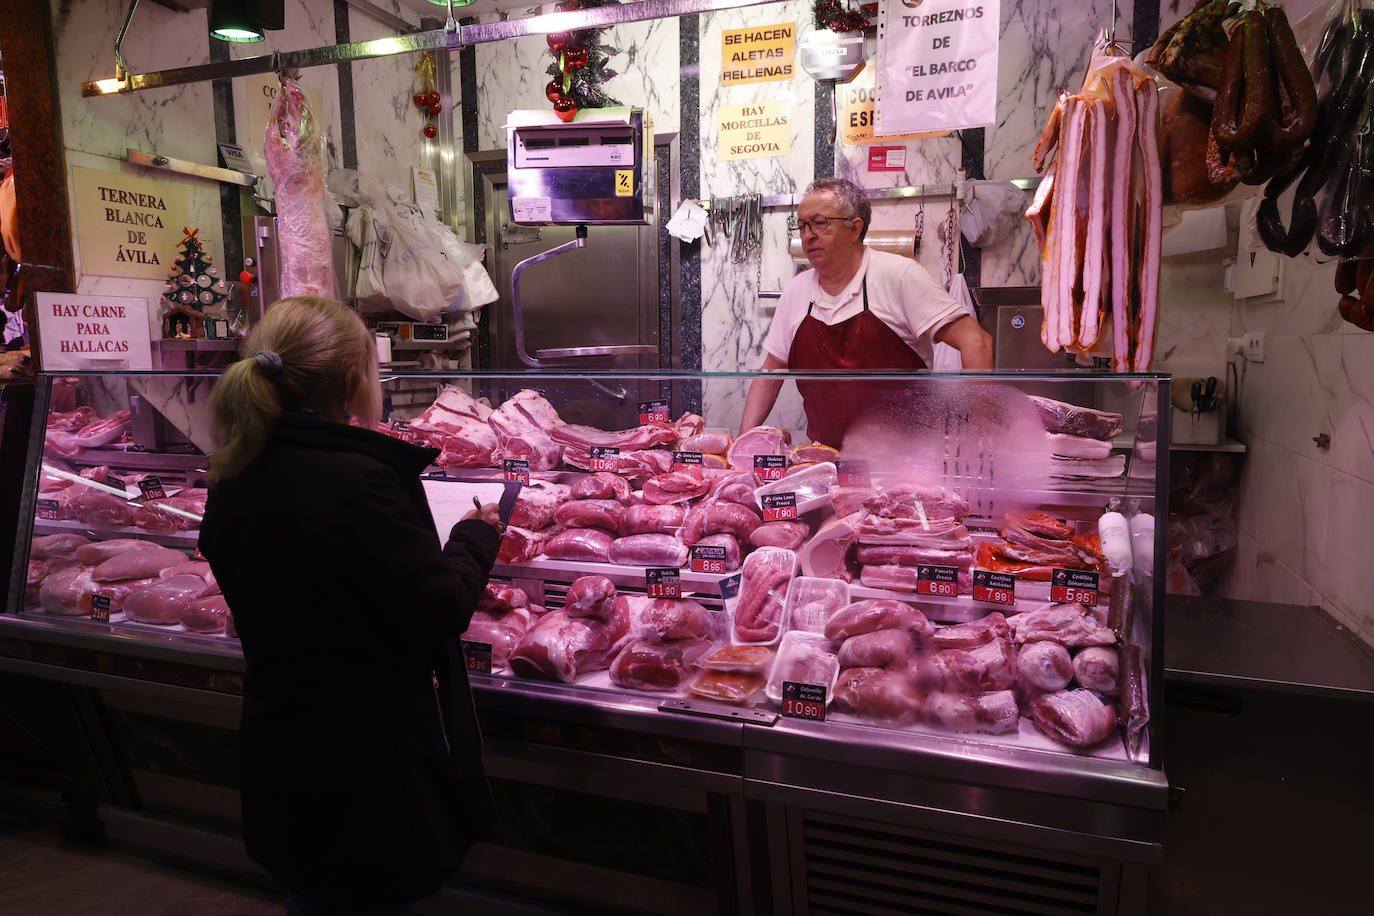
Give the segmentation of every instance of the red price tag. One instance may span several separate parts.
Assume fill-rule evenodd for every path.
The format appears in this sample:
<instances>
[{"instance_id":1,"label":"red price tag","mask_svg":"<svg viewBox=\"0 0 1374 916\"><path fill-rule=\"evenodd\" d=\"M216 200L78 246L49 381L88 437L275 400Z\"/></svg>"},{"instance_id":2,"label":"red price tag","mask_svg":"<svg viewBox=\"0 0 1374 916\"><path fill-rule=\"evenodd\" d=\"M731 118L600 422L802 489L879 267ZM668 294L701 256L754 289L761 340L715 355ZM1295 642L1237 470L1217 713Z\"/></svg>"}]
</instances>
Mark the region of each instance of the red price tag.
<instances>
[{"instance_id":1,"label":"red price tag","mask_svg":"<svg viewBox=\"0 0 1374 916\"><path fill-rule=\"evenodd\" d=\"M138 487L144 500L161 499L166 497L164 487L159 477L152 476L143 479L139 482Z\"/></svg>"},{"instance_id":2,"label":"red price tag","mask_svg":"<svg viewBox=\"0 0 1374 916\"><path fill-rule=\"evenodd\" d=\"M1058 603L1076 603L1091 607L1098 603L1099 575L1096 571L1059 569L1055 567L1052 571L1051 586L1051 601Z\"/></svg>"},{"instance_id":3,"label":"red price tag","mask_svg":"<svg viewBox=\"0 0 1374 916\"><path fill-rule=\"evenodd\" d=\"M667 401L658 400L649 402L638 402L638 418L640 424L659 423L665 423L669 422L670 405Z\"/></svg>"},{"instance_id":4,"label":"red price tag","mask_svg":"<svg viewBox=\"0 0 1374 916\"><path fill-rule=\"evenodd\" d=\"M785 456L777 455L754 455L754 462L755 477L762 481L773 481L780 480L785 476L786 468L786 461Z\"/></svg>"},{"instance_id":5,"label":"red price tag","mask_svg":"<svg viewBox=\"0 0 1374 916\"><path fill-rule=\"evenodd\" d=\"M492 673L492 644L466 640L460 640L461 648L464 659L466 670L470 672L488 674Z\"/></svg>"},{"instance_id":6,"label":"red price tag","mask_svg":"<svg viewBox=\"0 0 1374 916\"><path fill-rule=\"evenodd\" d=\"M524 485L528 485L530 481L529 464L528 460L520 459L503 459L504 480L517 481Z\"/></svg>"},{"instance_id":7,"label":"red price tag","mask_svg":"<svg viewBox=\"0 0 1374 916\"><path fill-rule=\"evenodd\" d=\"M60 508L57 500L49 499L38 499L36 502L36 515L38 519L54 521L59 520L60 516Z\"/></svg>"},{"instance_id":8,"label":"red price tag","mask_svg":"<svg viewBox=\"0 0 1374 916\"><path fill-rule=\"evenodd\" d=\"M98 621L108 622L110 618L111 598L107 595L97 594L92 596L91 601L91 618Z\"/></svg>"},{"instance_id":9,"label":"red price tag","mask_svg":"<svg viewBox=\"0 0 1374 916\"><path fill-rule=\"evenodd\" d=\"M593 446L590 451L590 470L614 472L619 470L619 457L620 451L618 447Z\"/></svg>"},{"instance_id":10,"label":"red price tag","mask_svg":"<svg viewBox=\"0 0 1374 916\"><path fill-rule=\"evenodd\" d=\"M1015 603L1015 577L1011 574L975 569L973 573L973 598L978 601L1010 606Z\"/></svg>"},{"instance_id":11,"label":"red price tag","mask_svg":"<svg viewBox=\"0 0 1374 916\"><path fill-rule=\"evenodd\" d=\"M681 598L679 569L673 568L647 568L646 573L646 591L649 598Z\"/></svg>"},{"instance_id":12,"label":"red price tag","mask_svg":"<svg viewBox=\"0 0 1374 916\"><path fill-rule=\"evenodd\" d=\"M859 487L866 488L872 485L868 461L861 459L845 459L841 458L836 461L837 476L839 485L843 487Z\"/></svg>"},{"instance_id":13,"label":"red price tag","mask_svg":"<svg viewBox=\"0 0 1374 916\"><path fill-rule=\"evenodd\" d=\"M956 597L958 590L958 568L954 567L927 565L917 565L917 572L918 577L916 594L941 597Z\"/></svg>"},{"instance_id":14,"label":"red price tag","mask_svg":"<svg viewBox=\"0 0 1374 916\"><path fill-rule=\"evenodd\" d=\"M693 467L701 467L703 464L703 453L698 451L673 451L673 469L678 470Z\"/></svg>"},{"instance_id":15,"label":"red price tag","mask_svg":"<svg viewBox=\"0 0 1374 916\"><path fill-rule=\"evenodd\" d=\"M765 521L793 520L797 518L796 493L765 494L761 500L763 508L763 517Z\"/></svg>"},{"instance_id":16,"label":"red price tag","mask_svg":"<svg viewBox=\"0 0 1374 916\"><path fill-rule=\"evenodd\" d=\"M826 701L826 686L783 681L782 715L815 721L823 721L825 717Z\"/></svg>"},{"instance_id":17,"label":"red price tag","mask_svg":"<svg viewBox=\"0 0 1374 916\"><path fill-rule=\"evenodd\" d=\"M713 574L722 574L726 571L725 566L726 550L724 546L693 546L691 556L691 570L695 572Z\"/></svg>"},{"instance_id":18,"label":"red price tag","mask_svg":"<svg viewBox=\"0 0 1374 916\"><path fill-rule=\"evenodd\" d=\"M193 559L198 560L205 560L206 558L201 551L197 543L197 545L193 552Z\"/></svg>"}]
</instances>

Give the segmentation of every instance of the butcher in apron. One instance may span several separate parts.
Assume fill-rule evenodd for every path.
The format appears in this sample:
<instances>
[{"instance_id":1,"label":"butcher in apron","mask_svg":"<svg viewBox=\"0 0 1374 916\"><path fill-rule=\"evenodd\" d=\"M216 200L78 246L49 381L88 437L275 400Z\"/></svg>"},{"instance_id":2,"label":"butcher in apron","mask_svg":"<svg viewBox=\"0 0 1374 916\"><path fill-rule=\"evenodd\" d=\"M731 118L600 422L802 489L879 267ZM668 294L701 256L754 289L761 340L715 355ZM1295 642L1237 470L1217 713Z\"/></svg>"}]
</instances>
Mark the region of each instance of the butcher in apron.
<instances>
[{"instance_id":1,"label":"butcher in apron","mask_svg":"<svg viewBox=\"0 0 1374 916\"><path fill-rule=\"evenodd\" d=\"M868 248L862 243L871 221L871 206L862 188L845 179L822 179L810 185L797 213L797 227L811 268L795 277L784 289L764 344L765 358L761 369L850 374L917 371L931 366L935 341L957 348L965 369L992 369L992 339L963 308L914 260ZM814 379L797 381L807 417L807 433L812 441L841 449L846 433L856 421L893 407L901 398L901 382L877 378L869 380ZM763 378L752 381L742 417L741 431L763 424L774 405L783 380Z\"/></svg>"}]
</instances>

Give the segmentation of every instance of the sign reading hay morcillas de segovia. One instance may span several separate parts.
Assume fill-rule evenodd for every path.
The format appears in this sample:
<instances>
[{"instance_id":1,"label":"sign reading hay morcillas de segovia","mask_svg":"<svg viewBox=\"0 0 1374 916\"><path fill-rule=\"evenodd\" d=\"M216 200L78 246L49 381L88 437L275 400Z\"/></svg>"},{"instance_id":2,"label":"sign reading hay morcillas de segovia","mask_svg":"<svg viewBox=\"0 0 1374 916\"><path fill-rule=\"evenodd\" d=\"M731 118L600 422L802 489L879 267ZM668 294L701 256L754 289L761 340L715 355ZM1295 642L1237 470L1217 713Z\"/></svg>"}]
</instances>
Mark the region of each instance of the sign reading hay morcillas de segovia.
<instances>
[{"instance_id":1,"label":"sign reading hay morcillas de segovia","mask_svg":"<svg viewBox=\"0 0 1374 916\"><path fill-rule=\"evenodd\" d=\"M168 271L168 260L174 256L187 221L186 190L179 185L121 173L78 168L72 168L73 192L82 275L165 279Z\"/></svg>"}]
</instances>

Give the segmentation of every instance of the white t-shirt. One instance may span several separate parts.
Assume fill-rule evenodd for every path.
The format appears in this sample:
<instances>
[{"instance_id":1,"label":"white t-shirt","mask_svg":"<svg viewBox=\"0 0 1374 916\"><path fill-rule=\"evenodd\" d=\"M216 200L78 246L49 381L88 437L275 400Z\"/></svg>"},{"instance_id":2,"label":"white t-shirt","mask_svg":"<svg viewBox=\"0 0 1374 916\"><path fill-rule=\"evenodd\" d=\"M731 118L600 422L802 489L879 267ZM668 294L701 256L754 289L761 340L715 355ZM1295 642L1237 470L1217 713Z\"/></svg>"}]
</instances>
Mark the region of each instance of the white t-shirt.
<instances>
[{"instance_id":1,"label":"white t-shirt","mask_svg":"<svg viewBox=\"0 0 1374 916\"><path fill-rule=\"evenodd\" d=\"M764 351L786 364L794 337L811 304L811 315L826 325L834 325L863 311L863 285L866 277L870 311L911 347L928 367L932 366L934 335L947 324L967 312L917 262L891 253L866 249L860 268L843 291L833 297L820 288L814 268L794 277L784 288L763 346Z\"/></svg>"}]
</instances>

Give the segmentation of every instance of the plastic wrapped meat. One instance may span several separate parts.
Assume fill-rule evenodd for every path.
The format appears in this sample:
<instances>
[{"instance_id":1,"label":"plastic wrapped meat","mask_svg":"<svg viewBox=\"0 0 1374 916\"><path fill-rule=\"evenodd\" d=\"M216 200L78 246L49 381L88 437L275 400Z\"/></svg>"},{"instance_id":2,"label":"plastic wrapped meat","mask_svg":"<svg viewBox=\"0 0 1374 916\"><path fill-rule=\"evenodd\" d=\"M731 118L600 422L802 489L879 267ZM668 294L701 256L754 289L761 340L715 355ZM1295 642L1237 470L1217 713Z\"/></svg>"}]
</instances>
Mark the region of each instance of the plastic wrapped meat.
<instances>
[{"instance_id":1,"label":"plastic wrapped meat","mask_svg":"<svg viewBox=\"0 0 1374 916\"><path fill-rule=\"evenodd\" d=\"M613 473L602 471L593 473L574 483L571 488L571 498L580 500L589 499L614 499L622 505L629 505L632 498L632 489L625 479Z\"/></svg>"},{"instance_id":2,"label":"plastic wrapped meat","mask_svg":"<svg viewBox=\"0 0 1374 916\"><path fill-rule=\"evenodd\" d=\"M543 552L545 533L509 525L503 536L497 558L497 563L518 564L529 563Z\"/></svg>"},{"instance_id":3,"label":"plastic wrapped meat","mask_svg":"<svg viewBox=\"0 0 1374 916\"><path fill-rule=\"evenodd\" d=\"M1045 693L1061 690L1067 686L1074 672L1072 662L1066 649L1054 642L1043 641L1025 644L1018 653L1017 668L1021 685L1028 690Z\"/></svg>"},{"instance_id":4,"label":"plastic wrapped meat","mask_svg":"<svg viewBox=\"0 0 1374 916\"><path fill-rule=\"evenodd\" d=\"M71 506L76 518L86 524L99 528L118 528L132 525L135 517L135 508L125 499L91 487L81 487L71 497Z\"/></svg>"},{"instance_id":5,"label":"plastic wrapped meat","mask_svg":"<svg viewBox=\"0 0 1374 916\"><path fill-rule=\"evenodd\" d=\"M755 511L756 504L754 496L756 483L752 471L745 472L741 471L729 474L716 479L707 493L711 501L722 501L744 505Z\"/></svg>"},{"instance_id":6,"label":"plastic wrapped meat","mask_svg":"<svg viewBox=\"0 0 1374 916\"><path fill-rule=\"evenodd\" d=\"M532 481L527 486L522 486L508 524L535 531L552 526L557 508L571 498L570 488L564 485L543 481Z\"/></svg>"},{"instance_id":7,"label":"plastic wrapped meat","mask_svg":"<svg viewBox=\"0 0 1374 916\"><path fill-rule=\"evenodd\" d=\"M762 673L755 671L706 670L701 672L687 687L688 692L701 698L739 705L747 703L764 687L766 679Z\"/></svg>"},{"instance_id":8,"label":"plastic wrapped meat","mask_svg":"<svg viewBox=\"0 0 1374 916\"><path fill-rule=\"evenodd\" d=\"M680 504L705 495L711 487L711 482L705 478L701 470L693 467L658 475L645 482L643 486L644 499L649 503L657 505Z\"/></svg>"},{"instance_id":9,"label":"plastic wrapped meat","mask_svg":"<svg viewBox=\"0 0 1374 916\"><path fill-rule=\"evenodd\" d=\"M619 538L613 541L609 549L608 559L613 563L627 565L659 567L681 567L686 563L688 556L688 549L679 538L672 535L660 534L643 534Z\"/></svg>"},{"instance_id":10,"label":"plastic wrapped meat","mask_svg":"<svg viewBox=\"0 0 1374 916\"><path fill-rule=\"evenodd\" d=\"M617 649L629 628L628 615L617 614L611 621L605 622L588 618L570 618L565 612L557 611L545 614L525 636L510 656L509 665L516 675L572 683L580 673L605 669L609 656Z\"/></svg>"},{"instance_id":11,"label":"plastic wrapped meat","mask_svg":"<svg viewBox=\"0 0 1374 916\"><path fill-rule=\"evenodd\" d=\"M781 703L784 682L790 682L822 686L827 690L827 700L832 699L835 682L839 672L838 659L830 649L830 641L813 633L790 632L784 637L765 689L765 695L775 704Z\"/></svg>"},{"instance_id":12,"label":"plastic wrapped meat","mask_svg":"<svg viewBox=\"0 0 1374 916\"><path fill-rule=\"evenodd\" d=\"M932 725L954 732L996 735L1013 733L1019 730L1019 710L1014 693L1010 690L1002 690L973 696L942 693L927 694L924 704L927 721Z\"/></svg>"},{"instance_id":13,"label":"plastic wrapped meat","mask_svg":"<svg viewBox=\"0 0 1374 916\"><path fill-rule=\"evenodd\" d=\"M773 546L795 551L804 544L810 532L809 528L805 523L789 521L776 521L764 523L747 536L749 541L755 547Z\"/></svg>"},{"instance_id":14,"label":"plastic wrapped meat","mask_svg":"<svg viewBox=\"0 0 1374 916\"><path fill-rule=\"evenodd\" d=\"M770 648L759 646L720 645L702 660L703 667L722 671L762 673L766 671L774 656L774 652Z\"/></svg>"},{"instance_id":15,"label":"plastic wrapped meat","mask_svg":"<svg viewBox=\"0 0 1374 916\"><path fill-rule=\"evenodd\" d=\"M148 549L159 546L149 541L133 538L121 538L94 542L76 548L76 557L84 565L95 567L116 556L134 550Z\"/></svg>"},{"instance_id":16,"label":"plastic wrapped meat","mask_svg":"<svg viewBox=\"0 0 1374 916\"><path fill-rule=\"evenodd\" d=\"M848 516L860 511L864 508L864 502L877 492L873 487L834 486L830 491L831 501L837 516Z\"/></svg>"},{"instance_id":17,"label":"plastic wrapped meat","mask_svg":"<svg viewBox=\"0 0 1374 916\"><path fill-rule=\"evenodd\" d=\"M1035 407L1045 429L1049 432L1080 436L1102 440L1111 439L1122 431L1122 415L1106 412L1032 395L1029 399Z\"/></svg>"},{"instance_id":18,"label":"plastic wrapped meat","mask_svg":"<svg viewBox=\"0 0 1374 916\"><path fill-rule=\"evenodd\" d=\"M193 601L201 596L207 584L197 576L183 575L159 580L131 592L123 603L123 611L130 620L148 624L169 625L179 623L183 610Z\"/></svg>"},{"instance_id":19,"label":"plastic wrapped meat","mask_svg":"<svg viewBox=\"0 0 1374 916\"><path fill-rule=\"evenodd\" d=\"M967 550L973 546L967 529L959 520L951 517L932 517L924 520L913 518L892 518L866 515L857 522L858 540L865 544L890 545L904 545L945 550Z\"/></svg>"},{"instance_id":20,"label":"plastic wrapped meat","mask_svg":"<svg viewBox=\"0 0 1374 916\"><path fill-rule=\"evenodd\" d=\"M125 552L105 561L95 568L92 578L98 582L114 581L152 577L159 575L164 569L185 563L188 557L178 551L158 546L150 546L142 549Z\"/></svg>"},{"instance_id":21,"label":"plastic wrapped meat","mask_svg":"<svg viewBox=\"0 0 1374 916\"><path fill-rule=\"evenodd\" d=\"M910 545L874 545L860 544L856 553L857 561L864 567L880 567L885 566L914 567L922 565L954 566L965 572L972 568L973 556L969 550L919 547Z\"/></svg>"},{"instance_id":22,"label":"plastic wrapped meat","mask_svg":"<svg viewBox=\"0 0 1374 916\"><path fill-rule=\"evenodd\" d=\"M991 641L996 638L1005 638L1010 636L1012 631L1010 626L1002 613L995 611L978 620L937 628L933 637L934 645L940 649L959 648L973 648Z\"/></svg>"},{"instance_id":23,"label":"plastic wrapped meat","mask_svg":"<svg viewBox=\"0 0 1374 916\"><path fill-rule=\"evenodd\" d=\"M1064 690L1037 698L1031 702L1031 718L1037 727L1052 738L1075 747L1089 747L1100 742L1110 735L1116 725L1117 717L1115 708L1105 703L1092 691L1085 689Z\"/></svg>"},{"instance_id":24,"label":"plastic wrapped meat","mask_svg":"<svg viewBox=\"0 0 1374 916\"><path fill-rule=\"evenodd\" d=\"M916 667L918 684L927 692L963 693L969 694L1010 689L1016 683L1017 663L1016 651L1008 640L998 639L981 646L966 650L954 649L941 651L921 660Z\"/></svg>"},{"instance_id":25,"label":"plastic wrapped meat","mask_svg":"<svg viewBox=\"0 0 1374 916\"><path fill-rule=\"evenodd\" d=\"M566 528L598 528L609 531L619 531L623 507L616 500L597 499L569 501L559 506L554 515L556 523Z\"/></svg>"},{"instance_id":26,"label":"plastic wrapped meat","mask_svg":"<svg viewBox=\"0 0 1374 916\"><path fill-rule=\"evenodd\" d=\"M532 626L533 616L524 608L501 612L477 610L461 638L468 641L489 644L492 648L492 668L504 668L508 666L510 656Z\"/></svg>"},{"instance_id":27,"label":"plastic wrapped meat","mask_svg":"<svg viewBox=\"0 0 1374 916\"><path fill-rule=\"evenodd\" d=\"M43 581L39 589L39 602L45 612L65 616L87 616L90 612L90 597L95 588L91 568L83 566L74 566L51 572Z\"/></svg>"},{"instance_id":28,"label":"plastic wrapped meat","mask_svg":"<svg viewBox=\"0 0 1374 916\"><path fill-rule=\"evenodd\" d=\"M610 553L612 545L616 539L614 535L608 532L593 528L566 529L550 537L544 544L544 554L552 559L610 562Z\"/></svg>"},{"instance_id":29,"label":"plastic wrapped meat","mask_svg":"<svg viewBox=\"0 0 1374 916\"><path fill-rule=\"evenodd\" d=\"M763 484L755 489L755 499L761 507L764 496L784 493L794 493L798 514L830 506L830 491L838 479L834 463L825 462L794 471L790 471L783 479Z\"/></svg>"},{"instance_id":30,"label":"plastic wrapped meat","mask_svg":"<svg viewBox=\"0 0 1374 916\"><path fill-rule=\"evenodd\" d=\"M920 698L904 672L894 671L879 667L850 667L840 671L834 692L834 701L838 707L864 717L892 724L904 724L914 721L920 713Z\"/></svg>"},{"instance_id":31,"label":"plastic wrapped meat","mask_svg":"<svg viewBox=\"0 0 1374 916\"><path fill-rule=\"evenodd\" d=\"M683 523L683 540L692 546L705 536L723 533L729 534L742 540L749 539L761 523L760 516L754 507L729 501L713 499L688 510Z\"/></svg>"},{"instance_id":32,"label":"plastic wrapped meat","mask_svg":"<svg viewBox=\"0 0 1374 916\"><path fill-rule=\"evenodd\" d=\"M220 589L208 562L202 561L190 561L163 570L158 574L158 578L168 578L175 575L195 575L205 580L207 589L203 594L208 595L219 593Z\"/></svg>"},{"instance_id":33,"label":"plastic wrapped meat","mask_svg":"<svg viewBox=\"0 0 1374 916\"><path fill-rule=\"evenodd\" d=\"M685 639L667 642L642 639L630 643L617 655L610 672L611 682L623 688L645 690L675 690L699 667L699 661L710 648L710 641L703 639Z\"/></svg>"},{"instance_id":34,"label":"plastic wrapped meat","mask_svg":"<svg viewBox=\"0 0 1374 916\"><path fill-rule=\"evenodd\" d=\"M792 552L776 548L762 548L751 555L744 564L737 603L734 609L733 634L739 642L770 643L778 637L784 622L785 601L788 585L796 570L796 557Z\"/></svg>"},{"instance_id":35,"label":"plastic wrapped meat","mask_svg":"<svg viewBox=\"0 0 1374 916\"><path fill-rule=\"evenodd\" d=\"M696 451L705 454L725 455L733 441L733 437L727 433L705 432L683 439L677 448L682 451Z\"/></svg>"},{"instance_id":36,"label":"plastic wrapped meat","mask_svg":"<svg viewBox=\"0 0 1374 916\"><path fill-rule=\"evenodd\" d=\"M27 563L25 601L26 605L36 604L40 601L39 594L42 583L52 570L46 561L30 559Z\"/></svg>"},{"instance_id":37,"label":"plastic wrapped meat","mask_svg":"<svg viewBox=\"0 0 1374 916\"><path fill-rule=\"evenodd\" d=\"M229 614L228 605L222 595L212 595L198 598L192 601L182 609L179 619L180 623L188 630L201 633L217 633L223 631Z\"/></svg>"},{"instance_id":38,"label":"plastic wrapped meat","mask_svg":"<svg viewBox=\"0 0 1374 916\"><path fill-rule=\"evenodd\" d=\"M835 580L797 577L789 587L788 600L789 607L788 616L790 629L823 634L827 623L836 612L849 604L848 585Z\"/></svg>"},{"instance_id":39,"label":"plastic wrapped meat","mask_svg":"<svg viewBox=\"0 0 1374 916\"><path fill-rule=\"evenodd\" d=\"M1121 648L1119 655L1119 671L1118 686L1120 695L1118 703L1119 716L1125 730L1128 751L1134 756L1139 750L1142 733L1149 720L1149 713L1142 654L1139 646L1128 644Z\"/></svg>"},{"instance_id":40,"label":"plastic wrapped meat","mask_svg":"<svg viewBox=\"0 0 1374 916\"><path fill-rule=\"evenodd\" d=\"M263 148L269 173L276 191L276 207L281 265L280 296L317 296L335 299L327 193L325 185L325 132L321 120L310 108L296 79L284 78L271 109Z\"/></svg>"},{"instance_id":41,"label":"plastic wrapped meat","mask_svg":"<svg viewBox=\"0 0 1374 916\"><path fill-rule=\"evenodd\" d=\"M693 546L723 548L724 552L723 569L727 572L734 572L741 567L743 560L743 551L739 539L730 534L722 533L708 536L701 539Z\"/></svg>"},{"instance_id":42,"label":"plastic wrapped meat","mask_svg":"<svg viewBox=\"0 0 1374 916\"><path fill-rule=\"evenodd\" d=\"M841 645L838 652L839 662L842 668L903 668L916 650L910 630L902 629L885 629L849 637Z\"/></svg>"},{"instance_id":43,"label":"plastic wrapped meat","mask_svg":"<svg viewBox=\"0 0 1374 916\"><path fill-rule=\"evenodd\" d=\"M565 598L564 609L570 617L589 617L606 620L614 616L617 593L616 585L607 578L602 576L585 576L576 580L570 585Z\"/></svg>"},{"instance_id":44,"label":"plastic wrapped meat","mask_svg":"<svg viewBox=\"0 0 1374 916\"><path fill-rule=\"evenodd\" d=\"M57 534L34 538L31 543L30 558L37 560L44 560L75 555L80 548L91 543L87 537L77 534Z\"/></svg>"},{"instance_id":45,"label":"plastic wrapped meat","mask_svg":"<svg viewBox=\"0 0 1374 916\"><path fill-rule=\"evenodd\" d=\"M909 631L923 639L931 636L936 629L921 611L905 603L888 599L856 601L839 610L826 624L825 636L830 639L842 639L886 629L901 629Z\"/></svg>"},{"instance_id":46,"label":"plastic wrapped meat","mask_svg":"<svg viewBox=\"0 0 1374 916\"><path fill-rule=\"evenodd\" d=\"M1119 672L1119 660L1117 651L1113 648L1101 647L1089 647L1083 649L1073 658L1072 665L1074 677L1080 686L1107 695L1117 695Z\"/></svg>"},{"instance_id":47,"label":"plastic wrapped meat","mask_svg":"<svg viewBox=\"0 0 1374 916\"><path fill-rule=\"evenodd\" d=\"M625 509L621 516L620 531L622 536L657 533L664 534L676 534L681 530L686 512L681 505L634 505Z\"/></svg>"},{"instance_id":48,"label":"plastic wrapped meat","mask_svg":"<svg viewBox=\"0 0 1374 916\"><path fill-rule=\"evenodd\" d=\"M649 602L642 612L639 621L643 634L661 641L694 638L714 638L717 634L717 624L713 615L699 603L689 599L656 599Z\"/></svg>"},{"instance_id":49,"label":"plastic wrapped meat","mask_svg":"<svg viewBox=\"0 0 1374 916\"><path fill-rule=\"evenodd\" d=\"M1092 645L1114 645L1116 637L1112 630L1103 626L1096 615L1080 604L1049 604L1035 610L1013 617L1009 621L1015 628L1016 642L1020 644L1044 640L1055 641L1068 648Z\"/></svg>"},{"instance_id":50,"label":"plastic wrapped meat","mask_svg":"<svg viewBox=\"0 0 1374 916\"><path fill-rule=\"evenodd\" d=\"M863 506L874 515L882 517L917 519L950 518L961 518L968 515L971 510L969 503L957 494L942 488L907 484L886 487L878 487L864 501Z\"/></svg>"}]
</instances>

